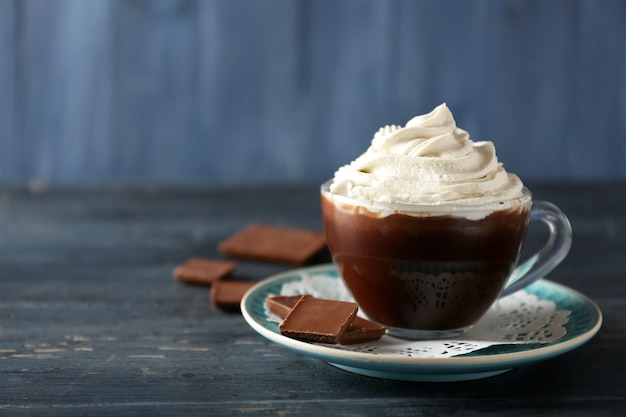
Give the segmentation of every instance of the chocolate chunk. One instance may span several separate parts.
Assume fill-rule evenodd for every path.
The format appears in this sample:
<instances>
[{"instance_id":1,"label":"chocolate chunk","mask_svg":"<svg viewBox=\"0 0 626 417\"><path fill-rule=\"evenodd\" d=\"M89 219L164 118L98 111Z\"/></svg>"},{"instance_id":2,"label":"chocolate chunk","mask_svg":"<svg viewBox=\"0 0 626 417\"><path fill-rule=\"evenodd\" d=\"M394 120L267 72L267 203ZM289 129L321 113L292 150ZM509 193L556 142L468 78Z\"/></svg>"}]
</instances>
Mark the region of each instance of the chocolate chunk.
<instances>
[{"instance_id":1,"label":"chocolate chunk","mask_svg":"<svg viewBox=\"0 0 626 417\"><path fill-rule=\"evenodd\" d=\"M360 317L355 317L341 337L339 343L345 345L363 343L380 339L386 333L386 327L379 324Z\"/></svg>"},{"instance_id":2,"label":"chocolate chunk","mask_svg":"<svg viewBox=\"0 0 626 417\"><path fill-rule=\"evenodd\" d=\"M304 296L295 305L279 326L280 333L288 337L311 342L326 343L334 344L338 343L342 335L356 315L358 309L356 303L322 299Z\"/></svg>"},{"instance_id":3,"label":"chocolate chunk","mask_svg":"<svg viewBox=\"0 0 626 417\"><path fill-rule=\"evenodd\" d=\"M231 261L214 260L196 257L194 257L187 260L173 270L173 277L177 280L182 282L203 285L210 285L219 280L229 275L236 268L236 263Z\"/></svg>"},{"instance_id":4,"label":"chocolate chunk","mask_svg":"<svg viewBox=\"0 0 626 417\"><path fill-rule=\"evenodd\" d=\"M339 343L344 345L370 342L380 338L386 333L386 327L363 318L356 316L349 325L340 338ZM285 295L268 297L265 301L268 310L281 318L285 318L303 295L295 295L291 296Z\"/></svg>"},{"instance_id":5,"label":"chocolate chunk","mask_svg":"<svg viewBox=\"0 0 626 417\"><path fill-rule=\"evenodd\" d=\"M221 254L232 257L298 265L303 264L326 246L324 234L318 232L300 229L270 226L256 223L248 226L244 229L219 243L218 248Z\"/></svg>"},{"instance_id":6,"label":"chocolate chunk","mask_svg":"<svg viewBox=\"0 0 626 417\"><path fill-rule=\"evenodd\" d=\"M295 305L304 295L295 295L291 296L283 295L279 295L266 298L265 304L269 311L283 319L286 317Z\"/></svg>"},{"instance_id":7,"label":"chocolate chunk","mask_svg":"<svg viewBox=\"0 0 626 417\"><path fill-rule=\"evenodd\" d=\"M223 281L219 281L214 283L211 290L211 302L214 307L221 310L234 311L239 311L242 298L249 289L257 283L254 281L232 280L227 280Z\"/></svg>"}]
</instances>

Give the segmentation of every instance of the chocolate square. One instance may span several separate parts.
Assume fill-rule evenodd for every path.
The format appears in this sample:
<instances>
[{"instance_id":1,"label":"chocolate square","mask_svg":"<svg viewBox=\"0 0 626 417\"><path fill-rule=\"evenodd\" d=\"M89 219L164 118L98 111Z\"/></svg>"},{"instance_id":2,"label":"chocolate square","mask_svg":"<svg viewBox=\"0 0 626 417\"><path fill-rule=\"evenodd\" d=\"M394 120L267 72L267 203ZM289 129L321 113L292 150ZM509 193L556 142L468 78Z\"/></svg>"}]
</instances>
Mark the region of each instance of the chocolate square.
<instances>
[{"instance_id":1,"label":"chocolate square","mask_svg":"<svg viewBox=\"0 0 626 417\"><path fill-rule=\"evenodd\" d=\"M211 302L214 308L222 310L232 311L236 311L240 309L241 301L247 291L255 285L256 281L232 280L217 281L212 287L211 292Z\"/></svg>"},{"instance_id":2,"label":"chocolate square","mask_svg":"<svg viewBox=\"0 0 626 417\"><path fill-rule=\"evenodd\" d=\"M314 231L292 228L278 227L254 223L217 244L221 254L231 257L297 265L302 265L325 246L325 238L323 234Z\"/></svg>"},{"instance_id":3,"label":"chocolate square","mask_svg":"<svg viewBox=\"0 0 626 417\"><path fill-rule=\"evenodd\" d=\"M236 267L236 263L231 261L215 260L195 257L189 259L177 266L173 271L173 276L176 280L187 283L202 285L210 285L219 280L229 275Z\"/></svg>"},{"instance_id":4,"label":"chocolate square","mask_svg":"<svg viewBox=\"0 0 626 417\"><path fill-rule=\"evenodd\" d=\"M381 338L386 333L386 327L366 319L356 316L349 325L340 338L339 343L344 345L362 343L373 341ZM286 317L296 304L305 295L278 295L266 298L265 303L269 311L282 318Z\"/></svg>"},{"instance_id":5,"label":"chocolate square","mask_svg":"<svg viewBox=\"0 0 626 417\"><path fill-rule=\"evenodd\" d=\"M280 333L289 337L305 341L334 344L338 343L342 335L356 315L358 309L356 303L332 300L320 299L308 296L304 296L295 305L279 326Z\"/></svg>"}]
</instances>

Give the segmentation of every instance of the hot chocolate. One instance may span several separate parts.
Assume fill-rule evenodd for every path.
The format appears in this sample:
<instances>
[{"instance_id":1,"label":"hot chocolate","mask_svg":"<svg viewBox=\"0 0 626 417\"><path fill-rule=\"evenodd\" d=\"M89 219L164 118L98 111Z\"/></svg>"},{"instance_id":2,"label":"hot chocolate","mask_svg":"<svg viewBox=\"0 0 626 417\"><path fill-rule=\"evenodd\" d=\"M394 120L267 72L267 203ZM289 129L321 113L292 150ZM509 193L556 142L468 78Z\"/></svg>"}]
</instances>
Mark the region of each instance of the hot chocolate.
<instances>
[{"instance_id":1,"label":"hot chocolate","mask_svg":"<svg viewBox=\"0 0 626 417\"><path fill-rule=\"evenodd\" d=\"M331 180L322 185L322 208L327 244L344 282L365 314L387 327L390 334L413 338L446 337L458 334L470 327L484 314L498 297L524 287L545 275L565 257L571 244L571 228L565 215L555 206L547 202L531 201L531 194L515 174L507 172L499 161L492 142L471 140L468 132L459 128L446 105L442 104L429 113L411 118L405 126L389 125L378 130L366 151L350 163L339 168ZM522 264L516 264L530 217L548 224L550 236L546 245Z\"/></svg>"},{"instance_id":2,"label":"hot chocolate","mask_svg":"<svg viewBox=\"0 0 626 417\"><path fill-rule=\"evenodd\" d=\"M462 329L472 325L485 313L500 293L517 262L521 245L529 219L530 207L530 196L522 200L518 207L492 212L483 218L475 220L449 215L428 216L417 212L412 215L398 213L382 217L361 208L345 206L337 202L327 193L322 193L323 220L329 246L335 262L347 287L358 301L361 309L369 318L389 327L440 331Z\"/></svg>"}]
</instances>

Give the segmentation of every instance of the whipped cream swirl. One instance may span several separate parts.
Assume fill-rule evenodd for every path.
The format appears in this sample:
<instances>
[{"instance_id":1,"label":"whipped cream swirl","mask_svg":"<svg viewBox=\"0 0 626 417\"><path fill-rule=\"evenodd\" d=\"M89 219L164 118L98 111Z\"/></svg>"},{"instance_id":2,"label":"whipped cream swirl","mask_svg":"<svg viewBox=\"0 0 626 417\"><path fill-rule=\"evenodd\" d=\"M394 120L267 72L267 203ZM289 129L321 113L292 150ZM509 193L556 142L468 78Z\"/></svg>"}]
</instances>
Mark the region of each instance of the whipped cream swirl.
<instances>
[{"instance_id":1,"label":"whipped cream swirl","mask_svg":"<svg viewBox=\"0 0 626 417\"><path fill-rule=\"evenodd\" d=\"M453 115L444 103L427 114L414 117L403 127L395 125L383 127L375 134L370 147L354 161L338 169L330 186L330 193L359 200L363 203L372 203L422 205L470 205L498 203L523 196L523 184L516 175L506 172L497 158L493 142L473 142L466 131L457 127Z\"/></svg>"}]
</instances>

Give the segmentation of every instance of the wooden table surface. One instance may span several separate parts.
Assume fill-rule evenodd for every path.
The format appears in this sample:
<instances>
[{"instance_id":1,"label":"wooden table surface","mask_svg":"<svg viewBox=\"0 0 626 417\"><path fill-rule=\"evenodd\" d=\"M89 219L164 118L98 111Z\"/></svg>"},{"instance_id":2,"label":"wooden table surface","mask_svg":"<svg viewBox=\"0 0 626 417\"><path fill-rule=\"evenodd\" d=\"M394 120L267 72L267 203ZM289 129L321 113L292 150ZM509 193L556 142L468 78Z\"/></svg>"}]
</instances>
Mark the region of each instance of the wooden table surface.
<instances>
[{"instance_id":1,"label":"wooden table surface","mask_svg":"<svg viewBox=\"0 0 626 417\"><path fill-rule=\"evenodd\" d=\"M528 415L597 416L626 415L626 184L552 184L530 184L536 198L552 200L568 214L575 234L571 254L549 277L585 294L597 303L604 315L603 327L592 340L571 352L491 378L456 383L422 383L387 380L356 375L269 342L250 328L239 313L225 313L211 308L208 288L181 284L170 277L173 267L190 256L217 257L216 242L253 221L321 230L317 186L215 187L121 187L77 188L5 187L0 189L0 415L38 415L67 416L100 415L272 415L429 416L434 415L475 416ZM258 280L292 267L240 261L235 278ZM328 261L323 255L316 262Z\"/></svg>"}]
</instances>

